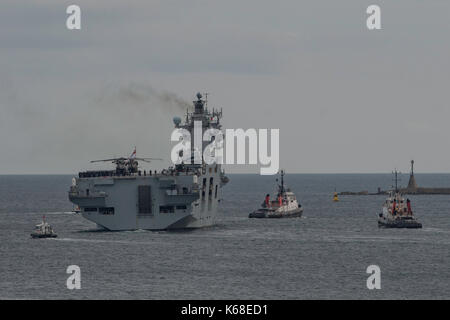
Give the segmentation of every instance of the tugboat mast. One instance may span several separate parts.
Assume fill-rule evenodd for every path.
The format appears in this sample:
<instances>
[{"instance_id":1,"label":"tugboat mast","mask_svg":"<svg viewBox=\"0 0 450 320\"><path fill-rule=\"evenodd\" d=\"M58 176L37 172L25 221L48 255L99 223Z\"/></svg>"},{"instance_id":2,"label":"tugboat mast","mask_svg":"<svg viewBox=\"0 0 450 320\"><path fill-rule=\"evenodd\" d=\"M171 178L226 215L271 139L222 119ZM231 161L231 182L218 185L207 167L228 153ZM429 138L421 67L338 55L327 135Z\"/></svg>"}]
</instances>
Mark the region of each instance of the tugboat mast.
<instances>
[{"instance_id":1,"label":"tugboat mast","mask_svg":"<svg viewBox=\"0 0 450 320\"><path fill-rule=\"evenodd\" d=\"M285 190L284 189L284 170L281 170L281 184L280 193L283 194Z\"/></svg>"},{"instance_id":2,"label":"tugboat mast","mask_svg":"<svg viewBox=\"0 0 450 320\"><path fill-rule=\"evenodd\" d=\"M396 170L392 173L394 173L395 189L395 193L398 193L398 174L399 172L395 169Z\"/></svg>"}]
</instances>

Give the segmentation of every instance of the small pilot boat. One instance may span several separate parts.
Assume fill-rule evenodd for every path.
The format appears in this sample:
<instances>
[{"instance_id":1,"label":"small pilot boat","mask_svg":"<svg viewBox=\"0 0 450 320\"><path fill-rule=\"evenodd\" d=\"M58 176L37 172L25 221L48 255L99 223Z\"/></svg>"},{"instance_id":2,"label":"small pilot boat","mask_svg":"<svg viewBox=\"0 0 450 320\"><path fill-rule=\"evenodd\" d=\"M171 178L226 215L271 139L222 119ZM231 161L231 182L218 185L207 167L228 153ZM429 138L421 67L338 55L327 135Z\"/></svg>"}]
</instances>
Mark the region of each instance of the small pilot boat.
<instances>
[{"instance_id":1,"label":"small pilot boat","mask_svg":"<svg viewBox=\"0 0 450 320\"><path fill-rule=\"evenodd\" d=\"M80 214L81 212L81 208L77 205L76 207L75 205L72 212L76 214Z\"/></svg>"},{"instance_id":2,"label":"small pilot boat","mask_svg":"<svg viewBox=\"0 0 450 320\"><path fill-rule=\"evenodd\" d=\"M35 230L31 233L31 237L34 238L56 238L58 234L54 233L54 232L52 227L45 221L45 217L43 217L43 221L35 226Z\"/></svg>"},{"instance_id":3,"label":"small pilot boat","mask_svg":"<svg viewBox=\"0 0 450 320\"><path fill-rule=\"evenodd\" d=\"M284 181L284 172L282 169L281 174L281 183L278 187L278 191L276 196L276 200L271 200L269 194L267 194L265 200L262 204L261 208L254 211L249 214L249 218L274 218L297 217L301 217L303 212L303 208L298 202L295 195L289 188L285 188Z\"/></svg>"}]
</instances>

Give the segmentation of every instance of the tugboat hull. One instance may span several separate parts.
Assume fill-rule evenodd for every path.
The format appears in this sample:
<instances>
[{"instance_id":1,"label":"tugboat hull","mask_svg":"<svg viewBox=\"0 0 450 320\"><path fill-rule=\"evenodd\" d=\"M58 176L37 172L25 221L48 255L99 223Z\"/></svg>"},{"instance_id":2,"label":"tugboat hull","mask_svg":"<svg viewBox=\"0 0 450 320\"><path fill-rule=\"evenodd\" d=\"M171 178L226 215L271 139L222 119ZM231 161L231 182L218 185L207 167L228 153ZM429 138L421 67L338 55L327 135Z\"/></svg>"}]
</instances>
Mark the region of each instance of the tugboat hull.
<instances>
[{"instance_id":1,"label":"tugboat hull","mask_svg":"<svg viewBox=\"0 0 450 320\"><path fill-rule=\"evenodd\" d=\"M378 226L381 228L412 228L410 229L422 228L422 224L416 221L410 221L412 220L406 221L380 221L380 219L378 222Z\"/></svg>"},{"instance_id":2,"label":"tugboat hull","mask_svg":"<svg viewBox=\"0 0 450 320\"><path fill-rule=\"evenodd\" d=\"M299 208L294 210L284 212L280 212L264 210L257 210L249 214L249 218L286 218L301 217L303 212L303 208Z\"/></svg>"},{"instance_id":3,"label":"tugboat hull","mask_svg":"<svg viewBox=\"0 0 450 320\"><path fill-rule=\"evenodd\" d=\"M31 237L34 238L55 238L58 236L55 234L31 234Z\"/></svg>"}]
</instances>

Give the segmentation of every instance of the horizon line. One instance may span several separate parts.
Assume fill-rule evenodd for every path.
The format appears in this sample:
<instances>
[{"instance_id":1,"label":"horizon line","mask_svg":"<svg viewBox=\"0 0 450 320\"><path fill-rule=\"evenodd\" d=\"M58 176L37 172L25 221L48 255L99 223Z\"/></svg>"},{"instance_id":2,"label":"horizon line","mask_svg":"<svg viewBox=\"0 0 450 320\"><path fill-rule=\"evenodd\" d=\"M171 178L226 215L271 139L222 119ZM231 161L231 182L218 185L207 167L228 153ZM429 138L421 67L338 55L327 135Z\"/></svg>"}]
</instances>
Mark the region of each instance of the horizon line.
<instances>
[{"instance_id":1,"label":"horizon line","mask_svg":"<svg viewBox=\"0 0 450 320\"><path fill-rule=\"evenodd\" d=\"M392 174L392 172L284 172L287 174L312 174L316 175L323 174L331 174L335 175L340 174ZM73 175L77 176L79 173L0 173L0 176L11 176L15 175L16 176L47 175ZM450 172L414 172L414 175L419 174L450 174ZM249 172L245 173L225 173L232 175L261 175L260 173L254 172ZM400 174L405 175L410 175L410 172L405 173L399 172ZM278 173L271 175L272 176L278 175Z\"/></svg>"}]
</instances>

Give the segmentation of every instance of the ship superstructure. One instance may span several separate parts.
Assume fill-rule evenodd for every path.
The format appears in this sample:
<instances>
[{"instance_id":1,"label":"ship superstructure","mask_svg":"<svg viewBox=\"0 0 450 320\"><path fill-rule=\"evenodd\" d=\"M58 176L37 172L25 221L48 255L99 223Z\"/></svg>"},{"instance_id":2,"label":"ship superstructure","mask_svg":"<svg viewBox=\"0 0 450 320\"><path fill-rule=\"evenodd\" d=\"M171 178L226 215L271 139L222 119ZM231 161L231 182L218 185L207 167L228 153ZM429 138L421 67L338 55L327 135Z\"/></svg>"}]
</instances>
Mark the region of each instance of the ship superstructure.
<instances>
[{"instance_id":1,"label":"ship superstructure","mask_svg":"<svg viewBox=\"0 0 450 320\"><path fill-rule=\"evenodd\" d=\"M81 172L73 180L69 193L69 200L78 206L83 217L108 230L135 230L140 229L155 230L193 228L211 226L215 224L218 212L218 206L221 199L221 187L229 181L219 163L207 164L203 158L203 150L196 150L192 144L190 152L193 160L196 152L200 154L200 163L182 162L159 172L153 171L139 170L138 161L149 161L149 158L136 158L135 152L128 158L105 159L116 164L115 170L90 171ZM202 121L202 137L204 131L208 129L221 129L220 120L222 116L222 111L208 110L206 101L202 99L202 95L198 92L193 112L187 111L184 124L179 117L173 118L175 127L185 129L194 135L194 121ZM204 142L202 149L208 144Z\"/></svg>"}]
</instances>

